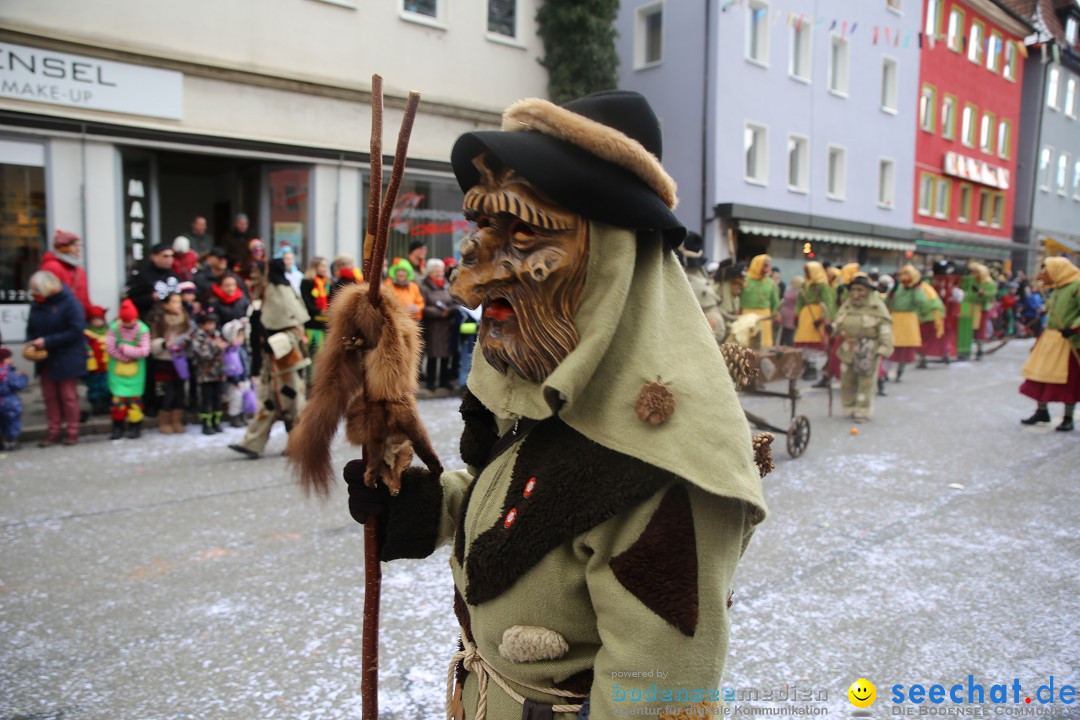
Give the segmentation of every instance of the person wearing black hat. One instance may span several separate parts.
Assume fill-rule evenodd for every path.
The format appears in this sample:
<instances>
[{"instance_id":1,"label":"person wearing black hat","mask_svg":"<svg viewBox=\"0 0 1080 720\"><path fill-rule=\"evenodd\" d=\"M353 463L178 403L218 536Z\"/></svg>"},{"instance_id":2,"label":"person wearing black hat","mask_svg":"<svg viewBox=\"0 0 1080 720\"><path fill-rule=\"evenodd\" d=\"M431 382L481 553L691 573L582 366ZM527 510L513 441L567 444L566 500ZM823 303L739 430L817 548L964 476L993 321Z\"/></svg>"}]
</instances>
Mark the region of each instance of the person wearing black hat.
<instances>
[{"instance_id":1,"label":"person wearing black hat","mask_svg":"<svg viewBox=\"0 0 1080 720\"><path fill-rule=\"evenodd\" d=\"M218 328L219 316L214 306L200 311L195 320L197 326L191 336L191 352L195 367L195 379L199 386L200 409L199 418L203 426L202 433L208 435L224 432L221 426L222 411L221 402L226 378L224 364L224 355L227 344Z\"/></svg>"},{"instance_id":2,"label":"person wearing black hat","mask_svg":"<svg viewBox=\"0 0 1080 720\"><path fill-rule=\"evenodd\" d=\"M417 467L403 473L400 494L365 487L361 462L346 467L351 512L359 522L384 511L382 558L425 557L442 541L451 541L456 614L463 630L448 695L452 717L572 719L586 703L595 719L614 717L624 697L642 693L652 681L634 676L612 682L613 674L647 662L672 687L718 688L727 652L727 603L736 562L766 511L749 428L720 353L674 252L687 233L675 216L676 186L661 165L661 126L643 95L611 90L559 105L536 99L520 101L505 112L501 131L469 132L457 140L450 157L474 231L465 237L450 293L463 307L482 307L477 348L462 404L464 470L435 475ZM672 716L687 709L668 701Z\"/></svg>"},{"instance_id":3,"label":"person wearing black hat","mask_svg":"<svg viewBox=\"0 0 1080 720\"><path fill-rule=\"evenodd\" d=\"M829 334L839 341L837 355L841 365L841 398L845 417L851 417L858 423L868 420L873 413L876 384L881 361L893 352L892 319L889 311L866 274L859 271L849 283L847 295L829 329Z\"/></svg>"},{"instance_id":4,"label":"person wearing black hat","mask_svg":"<svg viewBox=\"0 0 1080 720\"><path fill-rule=\"evenodd\" d=\"M410 243L406 258L413 269L413 281L419 285L424 279L426 275L427 247L423 240L414 240Z\"/></svg>"},{"instance_id":5,"label":"person wearing black hat","mask_svg":"<svg viewBox=\"0 0 1080 720\"><path fill-rule=\"evenodd\" d=\"M740 296L745 283L745 278L748 265L745 261L736 261L731 258L726 258L719 263L714 275L714 288L719 301L719 309L724 320L728 327L735 322L741 313Z\"/></svg>"},{"instance_id":6,"label":"person wearing black hat","mask_svg":"<svg viewBox=\"0 0 1080 720\"><path fill-rule=\"evenodd\" d=\"M175 293L180 281L173 270L174 252L171 245L164 243L158 243L151 247L149 259L131 272L123 292L123 296L131 299L137 310L141 319L146 320L155 302L164 300L170 295Z\"/></svg>"}]
</instances>

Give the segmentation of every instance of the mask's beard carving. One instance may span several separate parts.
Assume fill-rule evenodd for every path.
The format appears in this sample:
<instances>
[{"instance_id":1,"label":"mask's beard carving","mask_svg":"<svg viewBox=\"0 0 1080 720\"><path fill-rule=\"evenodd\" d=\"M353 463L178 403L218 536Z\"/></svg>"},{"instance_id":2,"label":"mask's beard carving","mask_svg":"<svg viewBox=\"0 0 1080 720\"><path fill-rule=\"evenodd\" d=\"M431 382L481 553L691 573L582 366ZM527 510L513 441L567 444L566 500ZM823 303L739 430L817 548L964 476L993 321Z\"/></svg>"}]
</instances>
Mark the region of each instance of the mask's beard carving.
<instances>
[{"instance_id":1,"label":"mask's beard carving","mask_svg":"<svg viewBox=\"0 0 1080 720\"><path fill-rule=\"evenodd\" d=\"M481 173L480 182L465 194L465 216L477 223L477 230L462 241L462 260L449 290L460 303L472 307L483 304L483 314L478 331L478 342L486 361L503 374L511 369L531 382L542 382L577 345L579 338L574 322L584 288L587 264L587 223L583 218L549 201L510 168L499 168L492 157L484 154L473 161Z\"/></svg>"}]
</instances>

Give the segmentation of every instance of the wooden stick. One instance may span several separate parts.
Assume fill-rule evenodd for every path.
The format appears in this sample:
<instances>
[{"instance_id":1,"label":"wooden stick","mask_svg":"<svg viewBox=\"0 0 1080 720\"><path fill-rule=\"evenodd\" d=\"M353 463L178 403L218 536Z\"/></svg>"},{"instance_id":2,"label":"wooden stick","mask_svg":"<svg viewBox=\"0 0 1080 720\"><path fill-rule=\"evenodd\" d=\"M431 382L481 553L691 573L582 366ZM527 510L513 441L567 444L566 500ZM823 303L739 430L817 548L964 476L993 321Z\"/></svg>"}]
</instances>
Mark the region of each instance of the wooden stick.
<instances>
[{"instance_id":1,"label":"wooden stick","mask_svg":"<svg viewBox=\"0 0 1080 720\"><path fill-rule=\"evenodd\" d=\"M365 279L371 282L373 248L377 230L382 193L382 132L383 110L382 77L375 73L372 77L372 120L370 146L370 170L368 216L363 253L362 273ZM375 270L381 278L381 266Z\"/></svg>"},{"instance_id":2,"label":"wooden stick","mask_svg":"<svg viewBox=\"0 0 1080 720\"><path fill-rule=\"evenodd\" d=\"M367 518L364 528L365 586L364 603L364 613L362 631L362 683L361 687L362 715L363 720L378 720L378 649L381 583L381 569L379 557L378 531L379 517L373 514Z\"/></svg>"},{"instance_id":3,"label":"wooden stick","mask_svg":"<svg viewBox=\"0 0 1080 720\"><path fill-rule=\"evenodd\" d=\"M379 277L369 281L369 300L372 305L378 305L382 263L385 256L390 220L403 177L408 146L420 96L418 92L410 92L400 130L392 170L385 197L382 204L375 247L372 258L372 270L379 272Z\"/></svg>"}]
</instances>

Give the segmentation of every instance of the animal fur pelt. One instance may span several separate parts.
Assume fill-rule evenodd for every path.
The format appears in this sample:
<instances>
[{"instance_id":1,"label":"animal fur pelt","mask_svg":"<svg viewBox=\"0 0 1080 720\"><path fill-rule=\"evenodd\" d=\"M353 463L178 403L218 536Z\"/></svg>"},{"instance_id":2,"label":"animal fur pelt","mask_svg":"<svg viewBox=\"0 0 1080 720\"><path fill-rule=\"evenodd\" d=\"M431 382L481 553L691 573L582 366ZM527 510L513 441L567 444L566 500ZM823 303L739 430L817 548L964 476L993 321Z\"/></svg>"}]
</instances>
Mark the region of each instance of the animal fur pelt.
<instances>
[{"instance_id":1,"label":"animal fur pelt","mask_svg":"<svg viewBox=\"0 0 1080 720\"><path fill-rule=\"evenodd\" d=\"M365 484L374 488L380 478L395 496L399 491L401 472L409 466L413 450L432 472L441 473L442 468L421 421L415 399L421 350L420 332L417 322L402 308L390 290L381 287L379 305L373 306L368 300L368 284L351 284L336 293L329 311L329 326L315 364L315 382L296 427L290 432L288 460L305 489L326 496L334 473L329 449L341 420L345 419L348 442L364 447L366 456Z\"/></svg>"}]
</instances>

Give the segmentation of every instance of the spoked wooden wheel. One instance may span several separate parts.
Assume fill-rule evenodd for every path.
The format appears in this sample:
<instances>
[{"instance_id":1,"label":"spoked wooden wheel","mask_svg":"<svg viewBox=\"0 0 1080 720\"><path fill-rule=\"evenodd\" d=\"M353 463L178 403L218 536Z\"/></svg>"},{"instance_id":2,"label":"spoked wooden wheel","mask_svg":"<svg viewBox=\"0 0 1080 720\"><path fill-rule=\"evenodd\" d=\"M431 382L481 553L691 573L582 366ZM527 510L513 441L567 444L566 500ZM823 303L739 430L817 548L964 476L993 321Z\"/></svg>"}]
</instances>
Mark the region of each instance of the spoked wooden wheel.
<instances>
[{"instance_id":1,"label":"spoked wooden wheel","mask_svg":"<svg viewBox=\"0 0 1080 720\"><path fill-rule=\"evenodd\" d=\"M797 458L802 455L808 445L811 433L809 420L803 415L799 415L793 418L787 432L786 446L789 454L792 458Z\"/></svg>"}]
</instances>

